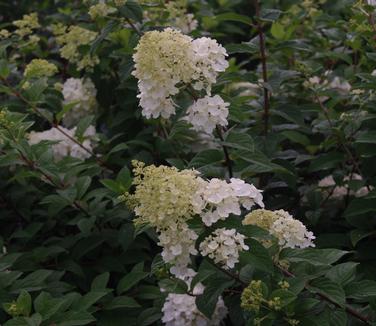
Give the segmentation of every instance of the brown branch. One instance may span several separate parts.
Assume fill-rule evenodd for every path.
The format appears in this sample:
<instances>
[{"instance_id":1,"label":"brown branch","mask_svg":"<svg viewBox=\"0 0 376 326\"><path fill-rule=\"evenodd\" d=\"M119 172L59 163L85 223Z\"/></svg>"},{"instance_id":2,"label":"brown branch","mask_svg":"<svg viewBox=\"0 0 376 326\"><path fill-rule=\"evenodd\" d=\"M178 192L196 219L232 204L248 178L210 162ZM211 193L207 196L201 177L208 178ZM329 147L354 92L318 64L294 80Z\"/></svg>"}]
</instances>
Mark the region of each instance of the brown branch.
<instances>
[{"instance_id":1,"label":"brown branch","mask_svg":"<svg viewBox=\"0 0 376 326\"><path fill-rule=\"evenodd\" d=\"M85 151L90 154L90 156L94 157L98 163L98 164L112 172L114 172L103 160L96 156L94 152L87 148L79 141L65 132L61 127L54 122L51 122L49 118L40 111L35 104L31 102L23 96L20 92L13 88L5 78L1 77L0 76L1 81L9 88L14 96L18 98L30 107L34 113L38 115L47 121L50 125L52 127L59 131L62 134L80 147Z\"/></svg>"},{"instance_id":2,"label":"brown branch","mask_svg":"<svg viewBox=\"0 0 376 326\"><path fill-rule=\"evenodd\" d=\"M353 154L347 146L345 142L342 141L341 137L337 134L335 134L336 139L337 138L339 145L343 148L351 162L357 173L362 176L362 173L359 165L356 159ZM315 99L319 105L323 112L332 130L334 129L334 126L330 118L328 110L322 102L316 91L314 89L314 95ZM369 185L366 185L368 191L372 191ZM364 180L363 176L362 179Z\"/></svg>"},{"instance_id":3,"label":"brown branch","mask_svg":"<svg viewBox=\"0 0 376 326\"><path fill-rule=\"evenodd\" d=\"M360 320L366 324L371 325L369 318L362 315L356 310L349 306L345 305L344 306L335 301L326 295L320 292L315 293L323 300L328 302L339 308L343 309L344 308L347 313ZM278 265L277 267L278 267L285 276L290 277L295 277L295 275L287 270ZM305 289L309 291L310 290L310 286L309 285L305 285Z\"/></svg>"},{"instance_id":4,"label":"brown branch","mask_svg":"<svg viewBox=\"0 0 376 326\"><path fill-rule=\"evenodd\" d=\"M258 31L260 47L260 57L262 70L263 84L268 82L267 59L266 52L265 35L263 31L262 25L260 21L260 5L259 0L253 0L255 9L255 14L257 22L256 26ZM266 136L268 133L269 126L270 104L269 91L264 85L263 89L264 97L264 135Z\"/></svg>"},{"instance_id":5,"label":"brown branch","mask_svg":"<svg viewBox=\"0 0 376 326\"><path fill-rule=\"evenodd\" d=\"M222 148L224 153L225 158L225 162L228 170L229 176L231 178L233 177L232 162L228 150L226 146L222 144ZM224 142L224 138L223 136L221 127L217 125L216 128L217 133L222 143Z\"/></svg>"}]
</instances>

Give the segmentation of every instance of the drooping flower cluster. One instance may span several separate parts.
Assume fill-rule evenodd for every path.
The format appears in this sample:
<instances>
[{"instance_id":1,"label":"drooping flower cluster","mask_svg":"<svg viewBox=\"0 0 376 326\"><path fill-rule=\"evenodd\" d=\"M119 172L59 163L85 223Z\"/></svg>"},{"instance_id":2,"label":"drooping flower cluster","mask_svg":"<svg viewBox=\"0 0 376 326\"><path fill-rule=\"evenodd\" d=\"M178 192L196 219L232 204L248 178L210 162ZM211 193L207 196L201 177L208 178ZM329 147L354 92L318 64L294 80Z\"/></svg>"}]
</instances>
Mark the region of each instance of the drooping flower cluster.
<instances>
[{"instance_id":1,"label":"drooping flower cluster","mask_svg":"<svg viewBox=\"0 0 376 326\"><path fill-rule=\"evenodd\" d=\"M186 274L191 254L195 255L197 252L194 245L198 235L188 227L187 223L195 214L194 207L191 199L199 188L201 182L205 182L198 175L198 171L188 170L178 171L176 168L163 166L157 167L153 165L145 167L144 163L138 162L133 162L135 178L133 183L136 187L134 195L127 195L126 199L129 205L134 208L137 218L135 222L141 224L148 224L156 228L159 235L159 243L163 248L162 256L165 262L175 266L170 270L173 274L180 277Z\"/></svg>"},{"instance_id":2,"label":"drooping flower cluster","mask_svg":"<svg viewBox=\"0 0 376 326\"><path fill-rule=\"evenodd\" d=\"M135 62L135 69L133 74L138 80L140 104L142 108L142 114L147 118L157 118L161 116L164 118L168 118L175 113L175 106L172 97L179 93L179 85L187 85L191 84L195 89L200 90L205 89L210 92L211 85L215 82L219 72L223 72L228 67L228 63L225 58L227 54L224 48L215 41L208 38L201 38L194 40L190 37L170 28L167 28L163 31L153 31L145 33L136 48L136 52L133 57Z\"/></svg>"},{"instance_id":3,"label":"drooping flower cluster","mask_svg":"<svg viewBox=\"0 0 376 326\"><path fill-rule=\"evenodd\" d=\"M88 45L97 37L97 33L81 27L79 26L70 26L68 29L60 24L53 27L53 31L56 36L57 43L61 46L60 53L62 57L77 65L77 69L80 70L87 68L91 68L95 66L99 61L98 56L93 56L89 53L84 54L80 52L80 47Z\"/></svg>"},{"instance_id":4,"label":"drooping flower cluster","mask_svg":"<svg viewBox=\"0 0 376 326\"><path fill-rule=\"evenodd\" d=\"M213 259L215 263L222 265L226 269L232 269L239 260L239 252L245 250L246 252L249 248L244 242L245 236L237 232L236 229L229 229L221 228L215 230L212 235L206 237L204 241L200 243L200 252L203 256L207 256L212 259Z\"/></svg>"},{"instance_id":5,"label":"drooping flower cluster","mask_svg":"<svg viewBox=\"0 0 376 326\"><path fill-rule=\"evenodd\" d=\"M180 171L173 167L159 166L147 166L143 163L135 161L133 171L135 175L133 183L135 190L134 194L125 194L125 200L134 211L136 215L135 224L147 224L156 228L159 238L159 245L163 247L162 256L165 262L173 265L170 271L178 277L183 277L187 273L191 255L198 255L194 245L198 237L195 231L189 228L187 222L198 214L206 225L211 225L220 219L224 219L231 214L241 215L241 206L249 209L256 203L263 206L261 192L253 186L239 179L231 179L230 183L217 179L207 181L201 178L196 170L184 170ZM236 259L236 254L228 248L220 253L223 263L227 256L230 267ZM235 242L245 249L244 243L241 235L234 235ZM226 232L221 236L230 236L232 231ZM226 244L230 244L231 240L227 239ZM219 248L224 248L222 244ZM215 254L214 250L210 253Z\"/></svg>"},{"instance_id":6,"label":"drooping flower cluster","mask_svg":"<svg viewBox=\"0 0 376 326\"><path fill-rule=\"evenodd\" d=\"M211 134L217 125L225 127L228 123L227 118L229 113L228 108L229 103L224 102L220 96L216 95L213 97L207 96L194 102L187 110L187 115L185 119L193 126L193 129L199 132L201 131L206 133Z\"/></svg>"},{"instance_id":7,"label":"drooping flower cluster","mask_svg":"<svg viewBox=\"0 0 376 326\"><path fill-rule=\"evenodd\" d=\"M51 63L46 60L42 59L33 59L26 67L24 72L24 76L27 78L35 78L46 77L50 77L57 73L58 69L57 69L56 65Z\"/></svg>"},{"instance_id":8,"label":"drooping flower cluster","mask_svg":"<svg viewBox=\"0 0 376 326\"><path fill-rule=\"evenodd\" d=\"M68 156L84 160L91 156L90 152L93 150L95 134L96 134L95 128L91 126L86 130L83 136L84 139L80 146L70 138L75 138L76 128L71 129L67 129L59 125L59 129L63 131L63 133L54 127L48 130L41 132L36 132L32 131L29 135L29 144L31 145L40 143L42 141L52 141L57 143L51 146L53 154L55 160L58 161Z\"/></svg>"},{"instance_id":9,"label":"drooping flower cluster","mask_svg":"<svg viewBox=\"0 0 376 326\"><path fill-rule=\"evenodd\" d=\"M227 309L222 298L219 297L213 314L210 320L205 317L198 309L195 302L197 298L194 296L201 295L204 291L204 286L199 282L192 290L193 295L169 293L162 309L163 314L162 321L166 326L190 326L194 325L201 326L215 326L220 325L221 322L227 314ZM190 286L191 280L195 273L187 280L185 280L189 288Z\"/></svg>"},{"instance_id":10,"label":"drooping flower cluster","mask_svg":"<svg viewBox=\"0 0 376 326\"><path fill-rule=\"evenodd\" d=\"M258 209L248 214L243 221L243 225L256 225L268 231L272 235L278 239L279 245L283 248L300 248L315 247L313 241L315 237L312 232L308 231L303 223L295 219L287 212L283 210L271 211L262 209Z\"/></svg>"},{"instance_id":11,"label":"drooping flower cluster","mask_svg":"<svg viewBox=\"0 0 376 326\"><path fill-rule=\"evenodd\" d=\"M63 117L63 122L66 127L71 127L76 125L81 119L90 114L94 113L97 106L96 95L97 91L93 83L90 78L82 79L70 78L66 80L63 86L62 93L64 97L64 104L69 106L69 104L73 105Z\"/></svg>"},{"instance_id":12,"label":"drooping flower cluster","mask_svg":"<svg viewBox=\"0 0 376 326\"><path fill-rule=\"evenodd\" d=\"M196 212L201 214L202 219L205 225L210 226L220 220L224 220L231 214L240 215L242 206L249 210L256 204L264 208L261 191L254 186L236 178L231 178L229 183L223 180L214 178L204 184L195 195L194 200Z\"/></svg>"}]
</instances>

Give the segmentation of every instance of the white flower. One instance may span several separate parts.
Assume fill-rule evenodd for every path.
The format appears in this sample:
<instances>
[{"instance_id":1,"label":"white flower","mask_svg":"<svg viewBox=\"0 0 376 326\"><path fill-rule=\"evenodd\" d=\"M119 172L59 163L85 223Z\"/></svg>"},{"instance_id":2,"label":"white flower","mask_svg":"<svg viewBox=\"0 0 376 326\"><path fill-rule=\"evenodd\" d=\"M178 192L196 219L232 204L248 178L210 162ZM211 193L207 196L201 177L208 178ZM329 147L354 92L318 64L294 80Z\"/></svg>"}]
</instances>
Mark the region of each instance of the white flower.
<instances>
[{"instance_id":1,"label":"white flower","mask_svg":"<svg viewBox=\"0 0 376 326\"><path fill-rule=\"evenodd\" d=\"M70 127L75 126L83 118L90 114L94 113L97 106L96 95L97 91L93 83L90 78L83 79L72 78L68 78L64 84L62 92L64 97L64 105L74 104L74 106L65 114L63 118L63 122L66 127Z\"/></svg>"},{"instance_id":2,"label":"white flower","mask_svg":"<svg viewBox=\"0 0 376 326\"><path fill-rule=\"evenodd\" d=\"M152 31L144 34L136 48L136 52L133 56L135 64L135 69L132 74L138 79L139 97L143 115L147 118L157 118L161 116L166 119L175 113L175 106L172 97L179 93L178 85L188 85L193 83L195 88L200 90L205 88L209 93L212 83L216 82L217 74L223 71L228 67L228 63L225 58L227 55L226 50L214 40L207 38L202 38L194 40L178 31L167 27L164 31Z\"/></svg>"},{"instance_id":3,"label":"white flower","mask_svg":"<svg viewBox=\"0 0 376 326\"><path fill-rule=\"evenodd\" d=\"M159 240L158 245L163 247L162 255L163 261L174 265L170 271L177 277L186 277L189 273L188 266L190 262L190 255L197 255L197 251L195 248L195 242L198 237L198 235L185 224L183 223L177 225L172 223L169 227L159 231Z\"/></svg>"},{"instance_id":4,"label":"white flower","mask_svg":"<svg viewBox=\"0 0 376 326\"><path fill-rule=\"evenodd\" d=\"M367 0L368 5L376 6L376 0Z\"/></svg>"},{"instance_id":5,"label":"white flower","mask_svg":"<svg viewBox=\"0 0 376 326\"><path fill-rule=\"evenodd\" d=\"M262 194L257 188L252 185L245 183L243 180L232 178L229 183L223 180L214 178L207 182L202 182L199 190L192 199L193 204L197 213L200 214L205 225L209 226L215 223L219 220L225 220L230 214L241 215L241 206L249 210L254 204L264 207L262 200Z\"/></svg>"},{"instance_id":6,"label":"white flower","mask_svg":"<svg viewBox=\"0 0 376 326\"><path fill-rule=\"evenodd\" d=\"M169 293L162 309L163 314L162 321L166 326L215 326L220 325L221 322L227 314L227 309L221 297L219 297L216 307L211 320L207 319L198 309L195 302L196 298L197 297L186 294L179 294ZM197 295L203 293L203 288L201 293L196 293Z\"/></svg>"},{"instance_id":7,"label":"white flower","mask_svg":"<svg viewBox=\"0 0 376 326\"><path fill-rule=\"evenodd\" d=\"M213 97L207 96L194 102L187 110L187 115L184 119L188 121L193 127L193 129L199 132L202 131L208 134L211 134L217 125L222 126L227 126L228 124L227 118L229 113L228 108L229 103L224 102L222 98L218 94Z\"/></svg>"},{"instance_id":8,"label":"white flower","mask_svg":"<svg viewBox=\"0 0 376 326\"><path fill-rule=\"evenodd\" d=\"M205 37L195 39L192 43L193 50L195 55L194 59L195 61L196 71L195 75L193 79L196 81L193 86L195 89L200 90L205 88L210 95L211 85L214 84L219 73L225 71L229 65L226 59L227 54L226 49L216 42L218 41Z\"/></svg>"},{"instance_id":9,"label":"white flower","mask_svg":"<svg viewBox=\"0 0 376 326\"><path fill-rule=\"evenodd\" d=\"M191 44L192 39L188 36L183 35L179 31L168 28L161 32L157 31L146 32L136 48L136 52L133 57L135 64L135 69L133 74L138 80L140 104L142 108L142 114L147 118L157 118L161 116L164 118L168 118L175 113L175 108L171 96L176 95L179 91L176 84L183 83L189 83L195 70L193 58L194 55Z\"/></svg>"},{"instance_id":10,"label":"white flower","mask_svg":"<svg viewBox=\"0 0 376 326\"><path fill-rule=\"evenodd\" d=\"M29 145L37 144L42 141L53 141L58 143L52 145L51 147L55 160L58 161L62 159L67 156L69 156L83 160L88 158L91 156L89 152L84 149L85 148L91 152L93 150L95 134L96 134L95 128L91 126L85 131L84 136L84 140L81 145L81 146L69 138L75 138L76 127L72 129L67 129L59 125L59 129L65 133L63 133L56 128L52 128L48 130L41 132L36 132L32 131L29 135Z\"/></svg>"},{"instance_id":11,"label":"white flower","mask_svg":"<svg viewBox=\"0 0 376 326\"><path fill-rule=\"evenodd\" d=\"M304 224L298 220L293 218L289 213L283 210L278 210L273 212L277 215L277 218L272 224L269 231L272 235L276 236L279 240L279 245L284 248L296 248L294 247L302 248L313 247L315 246L312 241L315 237L312 232L308 232Z\"/></svg>"},{"instance_id":12,"label":"white flower","mask_svg":"<svg viewBox=\"0 0 376 326\"><path fill-rule=\"evenodd\" d=\"M239 260L239 252L245 250L249 250L249 248L244 242L245 236L237 232L236 233L236 229L228 229L222 228L214 231L212 235L208 236L200 245L200 251L203 256L209 256L209 258L213 259L215 263L222 265L226 269L232 269Z\"/></svg>"}]
</instances>

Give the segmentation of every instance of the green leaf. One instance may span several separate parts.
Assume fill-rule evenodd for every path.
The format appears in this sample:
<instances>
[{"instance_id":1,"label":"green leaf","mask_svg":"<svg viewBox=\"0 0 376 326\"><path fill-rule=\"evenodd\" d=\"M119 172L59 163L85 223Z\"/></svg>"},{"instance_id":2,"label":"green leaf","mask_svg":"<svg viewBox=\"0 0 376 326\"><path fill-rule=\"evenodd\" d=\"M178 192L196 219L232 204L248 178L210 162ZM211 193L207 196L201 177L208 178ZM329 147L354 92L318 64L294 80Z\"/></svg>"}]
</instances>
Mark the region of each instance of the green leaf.
<instances>
[{"instance_id":1,"label":"green leaf","mask_svg":"<svg viewBox=\"0 0 376 326\"><path fill-rule=\"evenodd\" d=\"M336 249L315 249L311 248L301 249L291 249L287 248L283 249L280 255L280 259L286 259L292 262L307 262L313 265L329 265L334 263L349 252Z\"/></svg>"},{"instance_id":2,"label":"green leaf","mask_svg":"<svg viewBox=\"0 0 376 326\"><path fill-rule=\"evenodd\" d=\"M125 276L120 280L118 285L117 288L117 294L121 294L127 291L138 283L143 279L148 276L149 273L145 272L143 272L143 268L144 264L141 262L133 267L132 271Z\"/></svg>"},{"instance_id":3,"label":"green leaf","mask_svg":"<svg viewBox=\"0 0 376 326\"><path fill-rule=\"evenodd\" d=\"M273 37L279 40L280 40L284 39L285 35L285 33L286 27L283 25L277 22L274 22L272 25L271 29L271 33Z\"/></svg>"},{"instance_id":4,"label":"green leaf","mask_svg":"<svg viewBox=\"0 0 376 326\"><path fill-rule=\"evenodd\" d=\"M252 19L247 16L234 13L224 13L213 17L211 18L218 22L227 21L231 21L240 22L248 25L252 25L253 24Z\"/></svg>"},{"instance_id":5,"label":"green leaf","mask_svg":"<svg viewBox=\"0 0 376 326\"><path fill-rule=\"evenodd\" d=\"M91 307L94 304L103 297L108 294L109 291L105 291L93 290L95 291L91 291L83 296L78 300L77 301L74 306L74 309L78 311L84 311Z\"/></svg>"},{"instance_id":6,"label":"green leaf","mask_svg":"<svg viewBox=\"0 0 376 326\"><path fill-rule=\"evenodd\" d=\"M376 281L367 280L363 280L358 282L353 282L345 286L345 290L347 297L357 300L362 301L367 301L371 299L376 298Z\"/></svg>"},{"instance_id":7,"label":"green leaf","mask_svg":"<svg viewBox=\"0 0 376 326\"><path fill-rule=\"evenodd\" d=\"M115 298L103 308L106 310L110 310L122 308L129 308L133 309L136 308L140 308L141 306L137 301L130 297L126 296L120 296Z\"/></svg>"},{"instance_id":8,"label":"green leaf","mask_svg":"<svg viewBox=\"0 0 376 326\"><path fill-rule=\"evenodd\" d=\"M207 284L205 284L205 289L203 294L196 297L196 303L197 307L207 318L211 319L218 301L219 296L221 295L224 290L234 285L235 281L233 280L229 280L227 277L225 278L220 275L215 276L217 277L210 278Z\"/></svg>"},{"instance_id":9,"label":"green leaf","mask_svg":"<svg viewBox=\"0 0 376 326\"><path fill-rule=\"evenodd\" d=\"M347 314L345 310L339 310L337 309L331 313L330 316L330 326L340 326L347 325Z\"/></svg>"},{"instance_id":10,"label":"green leaf","mask_svg":"<svg viewBox=\"0 0 376 326\"><path fill-rule=\"evenodd\" d=\"M344 286L355 279L356 269L356 268L359 264L360 263L351 262L347 262L345 263L339 264L335 266L328 271L325 276L329 279L340 284L342 286Z\"/></svg>"},{"instance_id":11,"label":"green leaf","mask_svg":"<svg viewBox=\"0 0 376 326\"><path fill-rule=\"evenodd\" d=\"M344 156L342 153L334 152L329 152L331 153L324 154L313 160L312 161L309 168L309 171L312 172L324 170L334 168L340 163L344 161Z\"/></svg>"},{"instance_id":12,"label":"green leaf","mask_svg":"<svg viewBox=\"0 0 376 326\"><path fill-rule=\"evenodd\" d=\"M91 285L91 291L101 290L106 289L110 277L110 273L109 272L105 272L95 277Z\"/></svg>"},{"instance_id":13,"label":"green leaf","mask_svg":"<svg viewBox=\"0 0 376 326\"><path fill-rule=\"evenodd\" d=\"M50 318L59 311L59 310L63 305L65 300L57 298L53 298L49 293L43 292L38 295L34 302L34 307L36 312L37 312L42 316L42 320L46 320Z\"/></svg>"},{"instance_id":14,"label":"green leaf","mask_svg":"<svg viewBox=\"0 0 376 326\"><path fill-rule=\"evenodd\" d=\"M177 279L164 279L159 282L159 286L162 290L163 289L169 293L185 294L188 290L188 286L187 285L184 281Z\"/></svg>"},{"instance_id":15,"label":"green leaf","mask_svg":"<svg viewBox=\"0 0 376 326\"><path fill-rule=\"evenodd\" d=\"M249 265L264 272L269 273L273 273L274 268L273 267L273 262L270 255L266 249L257 241L253 239L247 239L246 242L250 247L249 251L244 251L240 252L240 263L243 265Z\"/></svg>"},{"instance_id":16,"label":"green leaf","mask_svg":"<svg viewBox=\"0 0 376 326\"><path fill-rule=\"evenodd\" d=\"M27 291L23 290L22 290L16 301L17 309L17 310L21 315L26 317L30 315L31 311L32 304L32 300L30 295Z\"/></svg>"},{"instance_id":17,"label":"green leaf","mask_svg":"<svg viewBox=\"0 0 376 326\"><path fill-rule=\"evenodd\" d=\"M1 59L0 62L0 77L6 79L10 73L10 70L9 65L7 61L3 59Z\"/></svg>"},{"instance_id":18,"label":"green leaf","mask_svg":"<svg viewBox=\"0 0 376 326\"><path fill-rule=\"evenodd\" d=\"M78 178L75 184L76 192L77 192L76 197L77 199L81 199L84 196L91 184L92 179L88 176L85 176Z\"/></svg>"},{"instance_id":19,"label":"green leaf","mask_svg":"<svg viewBox=\"0 0 376 326\"><path fill-rule=\"evenodd\" d=\"M89 313L84 311L70 311L68 312L64 312L59 319L55 322L57 326L76 326L87 325L97 320Z\"/></svg>"},{"instance_id":20,"label":"green leaf","mask_svg":"<svg viewBox=\"0 0 376 326\"><path fill-rule=\"evenodd\" d=\"M293 292L286 290L281 289L277 289L270 294L269 298L272 299L276 297L279 297L281 301L281 307L284 307L294 301L297 297Z\"/></svg>"},{"instance_id":21,"label":"green leaf","mask_svg":"<svg viewBox=\"0 0 376 326\"><path fill-rule=\"evenodd\" d=\"M262 9L261 11L260 20L268 22L273 22L277 20L280 16L282 13L282 11L281 10L273 9Z\"/></svg>"},{"instance_id":22,"label":"green leaf","mask_svg":"<svg viewBox=\"0 0 376 326\"><path fill-rule=\"evenodd\" d=\"M340 305L343 306L345 303L345 292L341 286L337 283L332 281L327 278L318 278L320 279L316 279L311 282L308 288L310 292L315 293L319 293L323 294Z\"/></svg>"}]
</instances>

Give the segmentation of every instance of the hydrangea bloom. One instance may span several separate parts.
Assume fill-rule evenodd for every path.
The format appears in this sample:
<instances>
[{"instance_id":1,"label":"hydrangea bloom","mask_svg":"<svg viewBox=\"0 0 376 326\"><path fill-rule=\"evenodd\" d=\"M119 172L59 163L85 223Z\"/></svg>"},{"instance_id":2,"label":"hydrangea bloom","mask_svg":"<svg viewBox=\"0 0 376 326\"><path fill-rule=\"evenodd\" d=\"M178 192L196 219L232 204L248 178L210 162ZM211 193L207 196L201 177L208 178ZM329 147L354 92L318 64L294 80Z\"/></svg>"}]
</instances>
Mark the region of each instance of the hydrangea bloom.
<instances>
[{"instance_id":1,"label":"hydrangea bloom","mask_svg":"<svg viewBox=\"0 0 376 326\"><path fill-rule=\"evenodd\" d=\"M243 221L243 225L256 225L269 231L269 233L277 238L281 247L286 248L293 248L297 247L299 248L314 247L312 240L316 239L312 232L310 232L306 229L305 225L298 220L294 219L289 213L283 210L272 211L266 210L255 210L247 215Z\"/></svg>"},{"instance_id":2,"label":"hydrangea bloom","mask_svg":"<svg viewBox=\"0 0 376 326\"><path fill-rule=\"evenodd\" d=\"M162 321L166 326L216 326L220 324L227 314L228 311L221 296L218 299L217 304L211 319L207 319L198 309L195 302L197 298L194 296L201 295L204 291L204 286L199 282L192 290L193 295L169 293L162 309L163 314ZM190 288L190 280L186 283Z\"/></svg>"},{"instance_id":3,"label":"hydrangea bloom","mask_svg":"<svg viewBox=\"0 0 376 326\"><path fill-rule=\"evenodd\" d=\"M70 26L67 30L65 26L58 25L53 28L53 32L55 33L57 42L61 47L60 49L60 53L62 57L77 65L77 69L81 70L85 68L91 68L95 66L99 61L98 56L92 56L89 54L82 55L78 49L81 46L85 45L89 45L97 37L97 33L81 27L79 26Z\"/></svg>"},{"instance_id":4,"label":"hydrangea bloom","mask_svg":"<svg viewBox=\"0 0 376 326\"><path fill-rule=\"evenodd\" d=\"M245 236L237 232L236 233L236 229L229 229L222 228L214 230L213 235L208 236L204 241L200 243L200 251L203 256L209 256L209 258L213 259L215 263L222 265L226 269L232 269L239 260L239 252L245 250L249 250L249 248L244 242Z\"/></svg>"},{"instance_id":5,"label":"hydrangea bloom","mask_svg":"<svg viewBox=\"0 0 376 326\"><path fill-rule=\"evenodd\" d=\"M187 111L187 115L185 119L193 126L193 129L199 132L202 131L208 134L211 134L217 125L223 126L227 126L228 108L229 103L224 102L222 98L218 94L213 97L207 96L194 102L192 106L189 107Z\"/></svg>"},{"instance_id":6,"label":"hydrangea bloom","mask_svg":"<svg viewBox=\"0 0 376 326\"><path fill-rule=\"evenodd\" d=\"M157 31L146 32L136 48L136 52L133 57L135 62L135 70L132 74L139 80L138 85L140 92L139 96L143 115L147 118L153 117L154 118L161 116L168 119L175 111L171 96L176 95L179 91L177 84L182 82L186 83L190 82L194 69L193 58L193 52L191 46L191 38L182 34L178 31L168 28L161 32Z\"/></svg>"},{"instance_id":7,"label":"hydrangea bloom","mask_svg":"<svg viewBox=\"0 0 376 326\"><path fill-rule=\"evenodd\" d=\"M56 65L53 64L43 59L33 59L26 67L24 72L24 76L27 78L31 78L48 77L52 76L57 73L58 69L57 69Z\"/></svg>"},{"instance_id":8,"label":"hydrangea bloom","mask_svg":"<svg viewBox=\"0 0 376 326\"><path fill-rule=\"evenodd\" d=\"M201 187L194 197L193 201L197 213L200 214L205 225L209 226L215 223L219 220L225 220L230 214L241 215L241 206L249 210L253 205L257 204L262 207L264 207L262 200L263 198L260 190L250 184L245 183L244 181L236 178L231 178L230 183L213 177L209 182L203 183Z\"/></svg>"},{"instance_id":9,"label":"hydrangea bloom","mask_svg":"<svg viewBox=\"0 0 376 326\"><path fill-rule=\"evenodd\" d=\"M152 31L144 34L136 48L136 52L133 57L135 62L135 69L133 74L138 80L140 104L142 108L142 114L147 118L157 118L161 116L164 118L168 118L175 113L175 105L171 97L179 93L178 84L193 84L196 89L203 89L210 90L211 84L215 82L218 73L223 71L227 68L228 64L225 57L227 55L225 49L214 40L207 38L202 38L194 40L178 31L167 27L164 31Z\"/></svg>"},{"instance_id":10,"label":"hydrangea bloom","mask_svg":"<svg viewBox=\"0 0 376 326\"><path fill-rule=\"evenodd\" d=\"M64 126L71 127L77 124L81 119L90 114L94 112L97 105L96 96L97 91L93 83L90 78L82 79L70 78L66 80L63 86L62 92L64 97L64 105L75 103L73 107L64 115L63 120Z\"/></svg>"},{"instance_id":11,"label":"hydrangea bloom","mask_svg":"<svg viewBox=\"0 0 376 326\"><path fill-rule=\"evenodd\" d=\"M194 57L196 69L194 77L195 83L194 81L193 87L198 90L205 89L210 93L211 85L215 83L217 78L218 74L225 71L229 65L226 59L227 53L225 48L220 45L217 41L206 37L196 39L192 42L192 46L194 53Z\"/></svg>"},{"instance_id":12,"label":"hydrangea bloom","mask_svg":"<svg viewBox=\"0 0 376 326\"><path fill-rule=\"evenodd\" d=\"M190 264L190 255L197 255L197 251L195 248L195 242L198 237L199 236L184 223L180 224L176 224L172 223L169 227L159 230L159 240L158 245L163 246L162 257L165 262L175 265L170 269L171 273L178 277L183 277L189 274L187 266Z\"/></svg>"},{"instance_id":13,"label":"hydrangea bloom","mask_svg":"<svg viewBox=\"0 0 376 326\"><path fill-rule=\"evenodd\" d=\"M53 141L58 143L51 146L54 158L57 161L62 159L67 156L69 156L83 160L90 157L90 153L82 148L82 147L70 139L56 128L52 128L42 132L34 132L34 131L29 134L29 145L37 144L42 141ZM84 140L81 145L90 151L92 151L94 144L93 140L96 133L94 126L90 126L84 133ZM61 126L59 128L72 138L75 136L76 128L71 129L67 129Z\"/></svg>"},{"instance_id":14,"label":"hydrangea bloom","mask_svg":"<svg viewBox=\"0 0 376 326\"><path fill-rule=\"evenodd\" d=\"M195 213L195 210L191 199L198 190L200 185L204 181L198 177L198 172L193 170L184 170L180 171L174 167L161 166L157 167L152 165L145 167L144 163L135 161L133 171L135 175L133 183L136 187L135 193L131 195L127 195L127 201L134 209L137 218L136 223L148 224L160 230L167 228L173 223L180 224L192 218Z\"/></svg>"}]
</instances>

